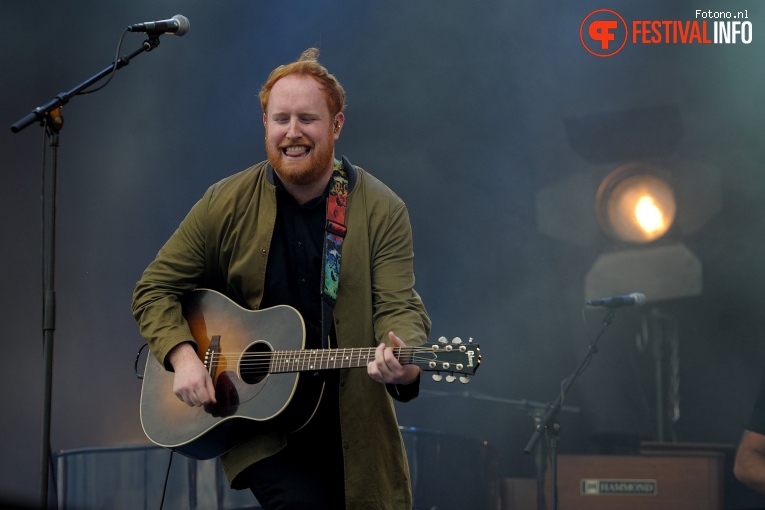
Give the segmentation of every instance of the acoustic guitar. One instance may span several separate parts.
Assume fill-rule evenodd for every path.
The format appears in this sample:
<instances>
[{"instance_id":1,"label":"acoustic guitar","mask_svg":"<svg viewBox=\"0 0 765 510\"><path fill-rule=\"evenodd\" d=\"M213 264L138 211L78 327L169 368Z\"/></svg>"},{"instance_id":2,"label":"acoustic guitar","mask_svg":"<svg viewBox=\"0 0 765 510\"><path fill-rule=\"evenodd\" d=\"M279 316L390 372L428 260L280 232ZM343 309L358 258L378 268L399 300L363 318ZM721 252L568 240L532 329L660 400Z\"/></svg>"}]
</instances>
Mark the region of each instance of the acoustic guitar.
<instances>
[{"instance_id":1,"label":"acoustic guitar","mask_svg":"<svg viewBox=\"0 0 765 510\"><path fill-rule=\"evenodd\" d=\"M173 373L167 371L150 353L144 373L140 406L142 429L152 442L196 459L209 459L223 454L263 427L283 427L296 431L310 420L320 401L324 387L318 371L366 366L374 357L375 348L305 349L305 324L298 310L284 305L255 311L244 309L217 291L202 289L187 294L182 302L182 309L197 345L197 351L213 380L217 403L202 407L190 407L173 394ZM413 347L395 347L394 352L400 363L418 365L422 370L432 372L435 380L468 382L468 376L474 375L481 361L480 348L470 339L466 344L456 337L450 344L443 336L438 343Z\"/></svg>"}]
</instances>

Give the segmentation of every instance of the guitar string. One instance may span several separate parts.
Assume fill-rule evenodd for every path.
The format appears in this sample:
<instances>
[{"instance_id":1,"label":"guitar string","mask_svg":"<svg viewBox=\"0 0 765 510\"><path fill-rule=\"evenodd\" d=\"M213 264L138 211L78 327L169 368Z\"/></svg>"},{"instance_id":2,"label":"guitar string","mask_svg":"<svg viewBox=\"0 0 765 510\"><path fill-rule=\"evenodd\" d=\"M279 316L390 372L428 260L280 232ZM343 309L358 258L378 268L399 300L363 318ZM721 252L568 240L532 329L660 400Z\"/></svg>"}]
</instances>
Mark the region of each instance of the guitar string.
<instances>
[{"instance_id":1,"label":"guitar string","mask_svg":"<svg viewBox=\"0 0 765 510\"><path fill-rule=\"evenodd\" d=\"M218 356L236 357L243 353L248 358L267 357L269 358L275 355L308 355L316 357L329 356L347 356L349 353L355 355L373 355L375 348L343 348L339 349L318 350L308 349L283 350L263 352L247 352L241 351L225 352L215 352L211 355ZM417 352L425 352L429 353L442 351L434 351L429 348L406 347L408 348L397 348L393 350L399 355L405 355Z\"/></svg>"},{"instance_id":2,"label":"guitar string","mask_svg":"<svg viewBox=\"0 0 765 510\"><path fill-rule=\"evenodd\" d=\"M241 367L251 368L261 366L266 367L272 365L306 364L315 365L332 365L345 366L349 363L357 362L360 366L372 361L374 357L344 358L331 358L286 357L273 359L267 358L256 360L243 360L237 364ZM410 359L414 362L425 362L436 361L428 357L413 357L408 359L403 360L405 365L410 363Z\"/></svg>"},{"instance_id":3,"label":"guitar string","mask_svg":"<svg viewBox=\"0 0 765 510\"><path fill-rule=\"evenodd\" d=\"M344 348L342 349L318 350L305 349L285 350L262 352L251 352L249 353L241 351L227 352L215 352L211 354L215 356L237 357L241 354L248 358L270 358L276 356L282 356L329 357L350 357L354 357L364 355L372 357L376 348ZM408 348L394 349L397 356L413 355L418 352L423 353L442 353L442 351L434 351L429 348L424 348L410 347Z\"/></svg>"},{"instance_id":4,"label":"guitar string","mask_svg":"<svg viewBox=\"0 0 765 510\"><path fill-rule=\"evenodd\" d=\"M238 358L240 354L244 354L243 358L238 364L241 368L252 369L265 369L273 366L277 368L284 367L288 365L306 367L325 366L334 365L343 368L345 363L352 362L359 363L358 367L374 359L374 348L345 348L341 349L333 349L329 352L324 350L289 350L283 351L255 353L229 352L212 353L213 361L218 363L221 358ZM445 360L435 360L429 356L421 356L417 354L431 354L435 352L443 354L451 351L435 351L429 347L404 347L402 348L394 348L397 358L407 364L418 362L427 363L434 361L441 363ZM450 363L451 367L457 363ZM460 354L460 350L454 352Z\"/></svg>"},{"instance_id":5,"label":"guitar string","mask_svg":"<svg viewBox=\"0 0 765 510\"><path fill-rule=\"evenodd\" d=\"M319 363L306 360L297 360L288 362L280 362L272 364L270 362L246 364L238 364L238 368L257 372L270 373L289 372L318 369L324 368L328 369L337 368L359 368L364 366L368 363L362 363L355 365L349 365L340 363L336 364L330 361L329 363ZM448 368L439 367L437 368L447 371L461 371L461 369L457 369L456 364L450 363ZM432 360L429 358L423 358L414 361L421 364L427 364ZM417 364L413 362L403 364Z\"/></svg>"}]
</instances>

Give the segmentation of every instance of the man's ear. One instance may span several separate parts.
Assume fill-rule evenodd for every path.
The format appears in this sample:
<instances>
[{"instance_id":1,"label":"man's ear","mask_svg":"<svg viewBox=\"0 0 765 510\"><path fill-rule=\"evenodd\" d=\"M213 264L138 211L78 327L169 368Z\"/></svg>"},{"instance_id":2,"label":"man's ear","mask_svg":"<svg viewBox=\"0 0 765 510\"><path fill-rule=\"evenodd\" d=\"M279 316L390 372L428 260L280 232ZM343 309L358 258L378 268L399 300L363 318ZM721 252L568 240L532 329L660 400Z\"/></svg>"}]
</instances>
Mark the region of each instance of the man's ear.
<instances>
[{"instance_id":1,"label":"man's ear","mask_svg":"<svg viewBox=\"0 0 765 510\"><path fill-rule=\"evenodd\" d=\"M344 122L344 114L340 111L335 117L333 125L333 129L334 139L337 140L342 129Z\"/></svg>"}]
</instances>

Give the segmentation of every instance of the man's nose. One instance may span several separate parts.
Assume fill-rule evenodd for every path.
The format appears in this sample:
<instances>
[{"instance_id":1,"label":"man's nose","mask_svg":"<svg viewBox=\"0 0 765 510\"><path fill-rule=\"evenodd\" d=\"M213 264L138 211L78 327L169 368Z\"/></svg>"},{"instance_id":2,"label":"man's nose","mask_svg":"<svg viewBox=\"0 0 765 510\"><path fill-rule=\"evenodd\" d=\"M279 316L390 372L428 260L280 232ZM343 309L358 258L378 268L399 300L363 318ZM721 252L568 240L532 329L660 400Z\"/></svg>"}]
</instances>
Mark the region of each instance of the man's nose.
<instances>
[{"instance_id":1,"label":"man's nose","mask_svg":"<svg viewBox=\"0 0 765 510\"><path fill-rule=\"evenodd\" d=\"M288 125L287 138L299 138L302 132L301 132L299 120L295 118L290 120Z\"/></svg>"}]
</instances>

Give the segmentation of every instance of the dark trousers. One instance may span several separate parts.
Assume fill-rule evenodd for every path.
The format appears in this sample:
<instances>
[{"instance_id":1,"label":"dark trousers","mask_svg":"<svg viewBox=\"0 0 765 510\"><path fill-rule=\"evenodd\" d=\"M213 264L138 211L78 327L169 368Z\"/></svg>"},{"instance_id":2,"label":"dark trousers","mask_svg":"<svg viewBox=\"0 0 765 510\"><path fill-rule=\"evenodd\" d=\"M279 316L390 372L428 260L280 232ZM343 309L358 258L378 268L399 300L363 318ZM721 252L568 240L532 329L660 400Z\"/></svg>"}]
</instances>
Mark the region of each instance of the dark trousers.
<instances>
[{"instance_id":1,"label":"dark trousers","mask_svg":"<svg viewBox=\"0 0 765 510\"><path fill-rule=\"evenodd\" d=\"M345 508L344 491L344 480L341 455L338 461L310 449L298 451L293 447L288 446L284 450L249 467L245 473L247 484L264 510L338 510Z\"/></svg>"},{"instance_id":2,"label":"dark trousers","mask_svg":"<svg viewBox=\"0 0 765 510\"><path fill-rule=\"evenodd\" d=\"M343 455L337 398L338 387L336 374L328 378L324 396L318 410L310 423L297 432L288 435L286 447L276 454L252 465L240 476L244 476L247 484L264 510L341 510L345 508Z\"/></svg>"}]
</instances>

